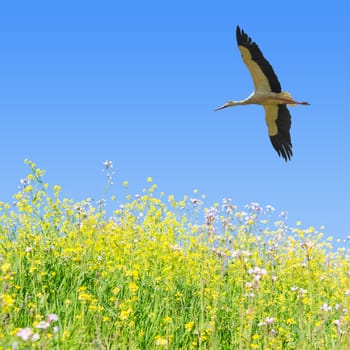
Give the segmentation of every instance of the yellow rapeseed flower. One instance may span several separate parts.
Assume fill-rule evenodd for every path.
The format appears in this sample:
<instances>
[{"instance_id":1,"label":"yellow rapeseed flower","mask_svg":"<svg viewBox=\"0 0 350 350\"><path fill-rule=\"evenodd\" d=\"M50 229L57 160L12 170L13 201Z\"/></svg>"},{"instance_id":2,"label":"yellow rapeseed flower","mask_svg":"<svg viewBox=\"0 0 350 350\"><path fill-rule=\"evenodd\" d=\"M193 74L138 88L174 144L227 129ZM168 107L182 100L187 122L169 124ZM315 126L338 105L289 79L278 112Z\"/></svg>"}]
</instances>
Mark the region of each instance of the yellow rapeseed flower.
<instances>
[{"instance_id":1,"label":"yellow rapeseed flower","mask_svg":"<svg viewBox=\"0 0 350 350\"><path fill-rule=\"evenodd\" d=\"M168 316L167 316L166 316L163 321L165 322L163 323L167 323L165 324L170 323L174 320L170 317Z\"/></svg>"},{"instance_id":2,"label":"yellow rapeseed flower","mask_svg":"<svg viewBox=\"0 0 350 350\"><path fill-rule=\"evenodd\" d=\"M2 263L1 270L3 274L4 272L4 274L8 272L10 270L11 266L11 264L9 263L4 263L3 265Z\"/></svg>"},{"instance_id":3,"label":"yellow rapeseed flower","mask_svg":"<svg viewBox=\"0 0 350 350\"><path fill-rule=\"evenodd\" d=\"M132 309L130 308L126 310L122 310L119 315L119 319L123 321L128 319L130 314L132 313Z\"/></svg>"},{"instance_id":4,"label":"yellow rapeseed flower","mask_svg":"<svg viewBox=\"0 0 350 350\"><path fill-rule=\"evenodd\" d=\"M187 331L191 331L194 327L195 323L192 321L185 324L185 330Z\"/></svg>"},{"instance_id":5,"label":"yellow rapeseed flower","mask_svg":"<svg viewBox=\"0 0 350 350\"><path fill-rule=\"evenodd\" d=\"M158 346L168 347L168 341L167 339L160 336L156 336L155 339L155 345Z\"/></svg>"},{"instance_id":6,"label":"yellow rapeseed flower","mask_svg":"<svg viewBox=\"0 0 350 350\"><path fill-rule=\"evenodd\" d=\"M5 313L9 312L12 307L14 304L15 300L12 295L8 294L5 293L5 294L0 295L0 301L1 301L0 305L2 306L2 312Z\"/></svg>"},{"instance_id":7,"label":"yellow rapeseed flower","mask_svg":"<svg viewBox=\"0 0 350 350\"><path fill-rule=\"evenodd\" d=\"M286 321L286 322L288 325L292 325L297 323L294 318L288 318Z\"/></svg>"},{"instance_id":8,"label":"yellow rapeseed flower","mask_svg":"<svg viewBox=\"0 0 350 350\"><path fill-rule=\"evenodd\" d=\"M115 287L112 291L113 294L116 295L120 292L121 288L120 290L120 287Z\"/></svg>"}]
</instances>

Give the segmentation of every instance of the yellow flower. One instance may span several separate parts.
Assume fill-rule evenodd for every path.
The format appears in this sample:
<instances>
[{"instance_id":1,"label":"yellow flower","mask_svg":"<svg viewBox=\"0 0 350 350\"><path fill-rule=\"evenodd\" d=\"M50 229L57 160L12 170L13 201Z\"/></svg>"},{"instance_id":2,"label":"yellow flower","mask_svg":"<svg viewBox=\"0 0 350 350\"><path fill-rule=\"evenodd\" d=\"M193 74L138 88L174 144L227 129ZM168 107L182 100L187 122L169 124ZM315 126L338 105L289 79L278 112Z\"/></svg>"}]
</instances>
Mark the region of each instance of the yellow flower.
<instances>
[{"instance_id":1,"label":"yellow flower","mask_svg":"<svg viewBox=\"0 0 350 350\"><path fill-rule=\"evenodd\" d=\"M195 324L192 320L191 322L186 323L185 326L185 330L187 331L191 331L193 328Z\"/></svg>"},{"instance_id":2,"label":"yellow flower","mask_svg":"<svg viewBox=\"0 0 350 350\"><path fill-rule=\"evenodd\" d=\"M130 309L124 310L122 310L119 315L119 319L123 321L129 318L130 313L131 315L132 309L128 308Z\"/></svg>"},{"instance_id":3,"label":"yellow flower","mask_svg":"<svg viewBox=\"0 0 350 350\"><path fill-rule=\"evenodd\" d=\"M136 292L137 292L139 288L137 284L133 282L130 282L128 286L129 290L130 290L131 294L136 294Z\"/></svg>"},{"instance_id":4,"label":"yellow flower","mask_svg":"<svg viewBox=\"0 0 350 350\"><path fill-rule=\"evenodd\" d=\"M288 325L292 325L298 323L292 318L288 318L286 322Z\"/></svg>"},{"instance_id":5,"label":"yellow flower","mask_svg":"<svg viewBox=\"0 0 350 350\"><path fill-rule=\"evenodd\" d=\"M120 288L119 287L115 287L112 291L112 294L116 295L120 292Z\"/></svg>"},{"instance_id":6,"label":"yellow flower","mask_svg":"<svg viewBox=\"0 0 350 350\"><path fill-rule=\"evenodd\" d=\"M14 304L15 301L13 297L9 294L2 294L4 295L0 296L0 302L2 299L2 303L1 302L0 305L2 304L2 308L3 313L9 312L11 308Z\"/></svg>"},{"instance_id":7,"label":"yellow flower","mask_svg":"<svg viewBox=\"0 0 350 350\"><path fill-rule=\"evenodd\" d=\"M69 339L70 333L70 331L64 330L62 336L62 340L65 341L68 337Z\"/></svg>"},{"instance_id":8,"label":"yellow flower","mask_svg":"<svg viewBox=\"0 0 350 350\"><path fill-rule=\"evenodd\" d=\"M160 336L156 336L155 339L155 345L158 346L162 346L167 347L168 345L168 341L167 339Z\"/></svg>"},{"instance_id":9,"label":"yellow flower","mask_svg":"<svg viewBox=\"0 0 350 350\"><path fill-rule=\"evenodd\" d=\"M24 193L28 193L32 191L33 191L33 187L31 185L27 185L24 189L24 191L23 189Z\"/></svg>"},{"instance_id":10,"label":"yellow flower","mask_svg":"<svg viewBox=\"0 0 350 350\"><path fill-rule=\"evenodd\" d=\"M10 263L4 263L1 267L2 273L4 273L4 274L8 272L9 271L11 266Z\"/></svg>"},{"instance_id":11,"label":"yellow flower","mask_svg":"<svg viewBox=\"0 0 350 350\"><path fill-rule=\"evenodd\" d=\"M164 323L168 324L166 323L170 323L174 320L170 317L168 316L166 317L165 317L163 321L164 321Z\"/></svg>"},{"instance_id":12,"label":"yellow flower","mask_svg":"<svg viewBox=\"0 0 350 350\"><path fill-rule=\"evenodd\" d=\"M92 295L88 294L90 293L80 292L78 296L78 300L83 301L92 301L93 299Z\"/></svg>"}]
</instances>

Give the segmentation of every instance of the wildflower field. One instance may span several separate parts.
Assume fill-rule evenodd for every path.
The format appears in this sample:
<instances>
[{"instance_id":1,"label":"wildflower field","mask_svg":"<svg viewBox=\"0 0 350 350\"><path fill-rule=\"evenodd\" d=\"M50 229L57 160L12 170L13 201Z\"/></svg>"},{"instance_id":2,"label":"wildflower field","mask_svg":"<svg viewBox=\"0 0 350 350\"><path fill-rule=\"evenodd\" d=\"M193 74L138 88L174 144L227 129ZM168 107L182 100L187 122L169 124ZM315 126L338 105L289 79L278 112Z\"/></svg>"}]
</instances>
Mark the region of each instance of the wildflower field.
<instances>
[{"instance_id":1,"label":"wildflower field","mask_svg":"<svg viewBox=\"0 0 350 350\"><path fill-rule=\"evenodd\" d=\"M198 194L178 200L159 192L150 177L146 189L138 195L129 194L125 183L125 198L95 202L88 199L77 203L69 199L61 198L59 186L50 187L44 180L44 172L27 160L31 173L21 181L21 189L14 196L14 203L0 203L0 349L281 349L350 349L350 275L349 250L332 248L328 239L311 227L305 229L287 226L284 213L278 213L270 206L262 207L253 202L241 211L228 198L207 208ZM107 216L106 205L115 206L114 212Z\"/></svg>"}]
</instances>

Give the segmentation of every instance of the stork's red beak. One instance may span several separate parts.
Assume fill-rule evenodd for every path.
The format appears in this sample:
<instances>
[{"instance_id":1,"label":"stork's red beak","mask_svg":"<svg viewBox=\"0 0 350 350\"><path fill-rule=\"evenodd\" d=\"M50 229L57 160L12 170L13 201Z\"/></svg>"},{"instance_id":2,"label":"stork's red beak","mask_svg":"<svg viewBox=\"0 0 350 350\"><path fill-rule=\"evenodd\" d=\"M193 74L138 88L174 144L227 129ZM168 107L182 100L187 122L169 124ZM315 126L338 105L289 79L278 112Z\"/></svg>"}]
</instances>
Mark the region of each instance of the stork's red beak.
<instances>
[{"instance_id":1,"label":"stork's red beak","mask_svg":"<svg viewBox=\"0 0 350 350\"><path fill-rule=\"evenodd\" d=\"M227 103L215 109L214 110L214 111L218 111L226 108L229 106Z\"/></svg>"}]
</instances>

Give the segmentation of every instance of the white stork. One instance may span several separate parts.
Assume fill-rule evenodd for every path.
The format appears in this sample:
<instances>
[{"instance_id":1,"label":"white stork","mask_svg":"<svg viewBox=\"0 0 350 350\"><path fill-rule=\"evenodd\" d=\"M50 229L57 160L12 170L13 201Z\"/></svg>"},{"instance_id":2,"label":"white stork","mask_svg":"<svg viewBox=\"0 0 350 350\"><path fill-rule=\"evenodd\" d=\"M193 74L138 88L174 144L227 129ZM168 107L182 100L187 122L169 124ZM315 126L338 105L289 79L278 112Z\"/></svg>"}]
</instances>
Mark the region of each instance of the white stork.
<instances>
[{"instance_id":1,"label":"white stork","mask_svg":"<svg viewBox=\"0 0 350 350\"><path fill-rule=\"evenodd\" d=\"M287 162L292 156L292 146L290 134L291 118L287 105L295 106L296 104L309 105L309 102L298 102L294 100L289 92L282 92L280 83L272 67L264 57L257 44L242 30L237 25L236 33L237 43L243 59L252 77L254 85L254 92L246 99L239 101L230 101L215 110L215 111L234 106L252 104L258 104L263 106L265 111L265 118L268 129L269 136L272 144L278 155L283 157Z\"/></svg>"}]
</instances>

